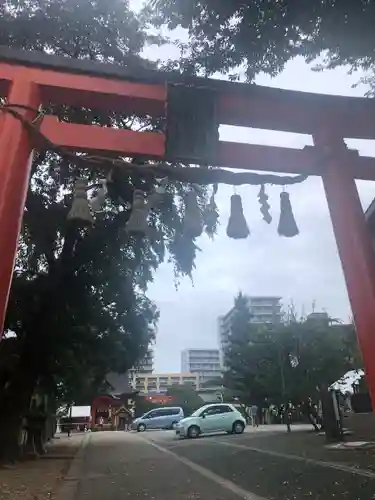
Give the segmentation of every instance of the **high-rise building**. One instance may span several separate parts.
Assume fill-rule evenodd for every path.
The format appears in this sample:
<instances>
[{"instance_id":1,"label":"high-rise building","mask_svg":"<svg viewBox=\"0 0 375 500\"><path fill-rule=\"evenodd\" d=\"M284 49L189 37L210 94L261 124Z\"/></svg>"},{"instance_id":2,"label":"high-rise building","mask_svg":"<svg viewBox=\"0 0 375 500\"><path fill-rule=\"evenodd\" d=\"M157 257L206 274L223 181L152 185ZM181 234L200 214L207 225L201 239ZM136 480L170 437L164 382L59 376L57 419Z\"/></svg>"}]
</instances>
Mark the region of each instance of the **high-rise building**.
<instances>
[{"instance_id":1,"label":"high-rise building","mask_svg":"<svg viewBox=\"0 0 375 500\"><path fill-rule=\"evenodd\" d=\"M279 323L281 320L281 297L275 296L251 296L246 297L250 313L252 316L251 322L259 324L268 324ZM220 354L220 359L221 367L224 367L224 353L230 334L232 317L234 313L234 307L228 313L218 318L218 338Z\"/></svg>"},{"instance_id":2,"label":"high-rise building","mask_svg":"<svg viewBox=\"0 0 375 500\"><path fill-rule=\"evenodd\" d=\"M220 354L219 349L213 349L194 348L190 349L186 349L181 352L181 372L187 372L198 375L200 387L210 380L216 379L221 377L221 373Z\"/></svg>"},{"instance_id":3,"label":"high-rise building","mask_svg":"<svg viewBox=\"0 0 375 500\"><path fill-rule=\"evenodd\" d=\"M149 349L145 357L141 360L131 369L130 369L128 373L129 383L133 389L135 389L136 377L137 374L153 374L153 368L154 354L152 349Z\"/></svg>"},{"instance_id":4,"label":"high-rise building","mask_svg":"<svg viewBox=\"0 0 375 500\"><path fill-rule=\"evenodd\" d=\"M152 349L148 349L146 356L140 362L136 370L141 373L152 373L153 371L154 354Z\"/></svg>"}]
</instances>

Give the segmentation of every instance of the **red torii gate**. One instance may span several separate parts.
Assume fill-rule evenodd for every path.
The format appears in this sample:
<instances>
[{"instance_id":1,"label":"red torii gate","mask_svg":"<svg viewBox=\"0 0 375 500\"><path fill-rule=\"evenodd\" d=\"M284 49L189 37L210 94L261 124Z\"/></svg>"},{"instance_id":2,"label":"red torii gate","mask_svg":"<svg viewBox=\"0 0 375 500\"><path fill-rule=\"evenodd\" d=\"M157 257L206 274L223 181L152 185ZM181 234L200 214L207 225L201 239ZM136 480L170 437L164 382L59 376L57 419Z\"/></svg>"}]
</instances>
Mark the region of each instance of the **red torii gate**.
<instances>
[{"instance_id":1,"label":"red torii gate","mask_svg":"<svg viewBox=\"0 0 375 500\"><path fill-rule=\"evenodd\" d=\"M137 76L115 65L99 64L0 48L0 96L7 97L7 104L18 105L17 112L27 121L35 119L35 109L41 105L50 103L143 114L160 117L165 115L168 102L168 83L184 82L197 87L210 87L217 97L217 121L222 124L286 131L312 135L315 146L297 149L219 142L216 154L206 163L225 167L313 175L320 175L323 181L338 249L342 264L373 405L375 405L375 255L354 179L375 180L375 159L361 156L345 147L344 138L375 139L375 101L361 98L322 95L282 90L245 84L195 78L182 80L180 75L145 70ZM21 121L9 113L0 113L0 327L2 331L8 299L30 172L32 148L36 146ZM165 136L159 133L139 132L60 122L54 116L44 116L39 130L56 145L76 151L103 152L168 160ZM196 159L183 157L188 162Z\"/></svg>"}]
</instances>

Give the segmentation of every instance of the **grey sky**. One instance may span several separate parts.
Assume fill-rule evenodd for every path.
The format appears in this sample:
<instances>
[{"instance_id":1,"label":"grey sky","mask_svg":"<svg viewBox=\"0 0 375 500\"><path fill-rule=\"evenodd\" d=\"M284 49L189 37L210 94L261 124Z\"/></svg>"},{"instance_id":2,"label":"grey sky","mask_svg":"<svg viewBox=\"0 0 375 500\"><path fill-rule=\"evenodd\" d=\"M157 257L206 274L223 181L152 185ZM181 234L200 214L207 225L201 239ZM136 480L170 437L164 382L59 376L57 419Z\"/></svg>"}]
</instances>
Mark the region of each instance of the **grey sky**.
<instances>
[{"instance_id":1,"label":"grey sky","mask_svg":"<svg viewBox=\"0 0 375 500\"><path fill-rule=\"evenodd\" d=\"M239 290L251 295L281 295L286 306L292 299L299 312L309 312L314 300L318 309L326 309L332 316L347 320L351 314L339 259L337 252L325 198L320 178L312 177L302 184L288 188L300 235L291 239L280 238L277 233L280 188L269 186L268 192L273 222L269 226L262 220L257 199L258 187L242 187L236 191L242 196L245 216L252 234L247 240L233 241L224 234L229 213L229 204L233 189L229 186L220 186L216 200L220 213L220 232L213 241L204 235L197 243L202 250L197 259L193 285L188 279L183 281L177 292L174 287L173 270L167 263L156 272L154 283L150 286L148 294L157 304L161 313L155 350L157 371L180 371L180 350L191 347L217 347L217 317L229 310L233 303L233 298ZM302 60L296 59L288 64L284 72L273 80L263 74L257 78L256 84L321 93L362 96L366 88L351 88L361 75L348 76L344 69L321 73L313 72ZM229 127L221 127L221 138L230 141L275 145L287 147L301 147L311 143L311 136ZM362 204L366 207L375 196L375 186L368 182L358 182ZM349 146L358 148L361 154L375 157L375 144L371 141L348 141ZM149 58L177 57L178 53L172 46L160 49L150 48L145 52ZM139 0L133 0L133 5L139 5Z\"/></svg>"}]
</instances>

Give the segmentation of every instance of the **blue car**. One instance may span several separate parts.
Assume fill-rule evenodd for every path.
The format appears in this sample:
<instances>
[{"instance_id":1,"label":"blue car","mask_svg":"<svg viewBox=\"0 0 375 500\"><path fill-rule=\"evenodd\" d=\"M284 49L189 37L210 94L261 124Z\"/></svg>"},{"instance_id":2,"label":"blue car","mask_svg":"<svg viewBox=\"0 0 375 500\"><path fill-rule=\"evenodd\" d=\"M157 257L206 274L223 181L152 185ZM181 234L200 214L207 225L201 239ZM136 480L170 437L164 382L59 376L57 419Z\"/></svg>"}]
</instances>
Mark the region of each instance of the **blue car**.
<instances>
[{"instance_id":1,"label":"blue car","mask_svg":"<svg viewBox=\"0 0 375 500\"><path fill-rule=\"evenodd\" d=\"M146 413L140 417L135 419L132 424L133 429L137 430L139 432L143 432L149 429L176 429L177 425L184 417L184 413L182 407L163 407L154 409Z\"/></svg>"}]
</instances>

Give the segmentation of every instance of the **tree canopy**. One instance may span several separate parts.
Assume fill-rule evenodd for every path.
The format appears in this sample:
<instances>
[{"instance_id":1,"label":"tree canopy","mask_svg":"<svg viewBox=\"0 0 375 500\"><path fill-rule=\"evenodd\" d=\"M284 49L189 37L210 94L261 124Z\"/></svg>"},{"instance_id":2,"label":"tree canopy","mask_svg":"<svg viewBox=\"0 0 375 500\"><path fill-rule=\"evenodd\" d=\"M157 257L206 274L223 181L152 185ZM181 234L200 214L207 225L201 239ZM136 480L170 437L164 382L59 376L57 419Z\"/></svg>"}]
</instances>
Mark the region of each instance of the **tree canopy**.
<instances>
[{"instance_id":1,"label":"tree canopy","mask_svg":"<svg viewBox=\"0 0 375 500\"><path fill-rule=\"evenodd\" d=\"M324 53L325 59L324 66L331 68L341 65L348 65L352 69L362 68L373 69L375 60L373 23L375 18L375 2L371 0L362 0L348 3L342 0L252 0L247 2L236 0L149 0L149 5L156 15L155 24L166 24L171 29L181 26L189 30L189 41L181 46L184 56L182 61L176 61L177 66L192 72L203 72L210 75L218 71L227 74L231 72L235 75L240 67L245 69L248 80L252 80L261 71L273 76L282 70L289 60L299 55L310 61Z\"/></svg>"},{"instance_id":2,"label":"tree canopy","mask_svg":"<svg viewBox=\"0 0 375 500\"><path fill-rule=\"evenodd\" d=\"M185 416L189 416L193 412L204 404L202 399L191 385L185 384L181 385L175 385L168 387L167 396L171 396L172 400L171 404L174 406L179 406L183 408Z\"/></svg>"},{"instance_id":3,"label":"tree canopy","mask_svg":"<svg viewBox=\"0 0 375 500\"><path fill-rule=\"evenodd\" d=\"M108 175L107 167L98 165L78 168L50 150L42 150L34 158L5 328L15 336L0 342L0 432L1 452L6 452L11 440L17 437L19 423L29 404L31 394L38 388L67 403L100 385L109 371L124 372L146 353L147 348L155 333L158 311L145 293L154 271L167 256L174 268L176 277L191 274L197 249L193 238L183 232L184 205L181 201L188 188L180 183L167 186L163 205L149 216L150 234L144 238L129 234L124 227L131 212L131 204L134 188L140 181L135 173L115 176L103 210L95 216L94 227L86 228L67 220L75 180L80 176L93 183ZM160 43L160 38L147 36L145 18L132 13L126 0L91 0L79 2L75 0L33 0L25 2L9 0L0 6L0 45L57 54L72 58L114 62L132 68L155 65L140 57L147 42ZM107 113L93 109L69 108L52 104L49 110L64 120L104 126L158 128L147 116L124 116L114 111ZM206 198L204 188L197 191L202 211ZM141 184L145 190L153 188L152 180L149 185Z\"/></svg>"},{"instance_id":4,"label":"tree canopy","mask_svg":"<svg viewBox=\"0 0 375 500\"><path fill-rule=\"evenodd\" d=\"M230 335L225 357L225 365L227 369L224 375L224 384L229 388L239 392L241 400L248 404L260 404L266 398L276 404L282 404L287 397L297 403L316 394L317 389L332 384L344 375L349 369L360 368L360 359L353 324L345 325L332 322L328 318L324 321L306 319L273 325L257 325L251 322L251 316L248 310L246 299L241 293L236 299Z\"/></svg>"}]
</instances>

